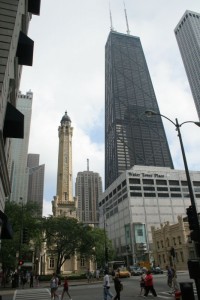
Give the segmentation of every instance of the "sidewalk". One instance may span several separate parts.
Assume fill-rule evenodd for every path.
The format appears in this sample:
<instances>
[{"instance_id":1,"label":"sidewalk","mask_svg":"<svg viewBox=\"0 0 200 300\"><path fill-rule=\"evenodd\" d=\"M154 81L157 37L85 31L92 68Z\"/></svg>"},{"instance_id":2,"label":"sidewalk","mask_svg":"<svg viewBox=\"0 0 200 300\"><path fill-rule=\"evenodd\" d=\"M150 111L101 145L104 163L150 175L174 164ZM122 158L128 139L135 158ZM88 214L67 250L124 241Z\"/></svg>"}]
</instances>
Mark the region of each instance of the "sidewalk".
<instances>
[{"instance_id":1,"label":"sidewalk","mask_svg":"<svg viewBox=\"0 0 200 300\"><path fill-rule=\"evenodd\" d=\"M103 284L103 280L102 279L98 280L93 280L88 283L87 279L83 279L79 280L68 280L69 284L69 286L75 286L86 285L99 284ZM48 281L41 281L39 284L39 286L34 285L33 288L33 289L41 288L49 288L50 286L50 282ZM9 290L22 289L21 287L17 288L13 288L12 289L11 284L7 284L6 287L0 287L0 291ZM27 283L24 288L25 289L32 289L32 288L30 288L28 283ZM64 281L62 281L60 286L58 287L62 286L63 282Z\"/></svg>"}]
</instances>

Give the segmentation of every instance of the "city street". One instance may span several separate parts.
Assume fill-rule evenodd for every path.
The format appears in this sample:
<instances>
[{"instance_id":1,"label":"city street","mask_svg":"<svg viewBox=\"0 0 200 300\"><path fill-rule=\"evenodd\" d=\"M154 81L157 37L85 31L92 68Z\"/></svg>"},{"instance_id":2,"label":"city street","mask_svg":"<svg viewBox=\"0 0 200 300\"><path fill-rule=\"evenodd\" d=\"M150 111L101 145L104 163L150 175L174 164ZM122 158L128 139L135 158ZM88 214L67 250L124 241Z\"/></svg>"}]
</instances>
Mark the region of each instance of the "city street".
<instances>
[{"instance_id":1,"label":"city street","mask_svg":"<svg viewBox=\"0 0 200 300\"><path fill-rule=\"evenodd\" d=\"M91 299L98 300L103 300L103 292L102 281L98 282L94 281L93 283L89 284L85 282L81 282L77 283L71 282L70 285L70 293L73 300L87 300ZM28 289L9 290L5 290L1 289L2 300L33 300L37 299L42 300L50 299L50 292L48 287L48 283L42 283L39 288ZM144 297L138 296L140 291L139 282L139 277L132 277L131 278L123 279L122 280L124 287L124 289L121 294L121 300L128 300L133 299L138 300ZM158 295L157 299L161 299L170 300L174 299L174 296L169 294L170 290L167 286L166 281L167 281L166 274L162 275L154 275L154 285ZM179 273L178 276L178 282L191 282L187 273ZM114 295L113 281L111 285L111 290ZM63 287L59 287L58 294L60 295ZM147 298L152 299L154 298L151 294ZM69 299L66 294L64 299ZM195 296L196 294L196 290L194 285Z\"/></svg>"}]
</instances>

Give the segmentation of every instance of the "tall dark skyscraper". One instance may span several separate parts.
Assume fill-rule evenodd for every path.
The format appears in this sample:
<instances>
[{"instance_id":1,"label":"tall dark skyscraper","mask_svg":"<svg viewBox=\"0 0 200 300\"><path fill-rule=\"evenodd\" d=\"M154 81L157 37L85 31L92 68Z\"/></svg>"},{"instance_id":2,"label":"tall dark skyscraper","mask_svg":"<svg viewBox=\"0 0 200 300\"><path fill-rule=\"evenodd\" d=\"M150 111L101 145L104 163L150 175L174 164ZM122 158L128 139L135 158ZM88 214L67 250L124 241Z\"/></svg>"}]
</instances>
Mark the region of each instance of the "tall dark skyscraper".
<instances>
[{"instance_id":1,"label":"tall dark skyscraper","mask_svg":"<svg viewBox=\"0 0 200 300\"><path fill-rule=\"evenodd\" d=\"M159 109L152 83L140 40L138 37L111 31L106 44L105 53L105 189L122 173L135 165L160 166L173 168L173 164L167 140L162 121L160 116L156 116L148 119L145 114L146 110L150 109L159 113Z\"/></svg>"}]
</instances>

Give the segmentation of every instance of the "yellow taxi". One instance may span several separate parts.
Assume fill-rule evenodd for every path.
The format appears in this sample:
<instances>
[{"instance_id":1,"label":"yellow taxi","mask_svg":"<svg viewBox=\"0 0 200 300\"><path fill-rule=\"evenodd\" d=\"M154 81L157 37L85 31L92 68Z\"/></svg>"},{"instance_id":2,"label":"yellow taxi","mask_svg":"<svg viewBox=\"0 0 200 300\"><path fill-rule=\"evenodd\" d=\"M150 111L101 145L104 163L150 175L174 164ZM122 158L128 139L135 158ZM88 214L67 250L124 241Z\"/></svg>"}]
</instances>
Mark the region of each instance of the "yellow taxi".
<instances>
[{"instance_id":1,"label":"yellow taxi","mask_svg":"<svg viewBox=\"0 0 200 300\"><path fill-rule=\"evenodd\" d=\"M128 271L126 267L121 267L123 268L118 268L116 272L119 276L119 278L124 278L131 277L131 273Z\"/></svg>"}]
</instances>

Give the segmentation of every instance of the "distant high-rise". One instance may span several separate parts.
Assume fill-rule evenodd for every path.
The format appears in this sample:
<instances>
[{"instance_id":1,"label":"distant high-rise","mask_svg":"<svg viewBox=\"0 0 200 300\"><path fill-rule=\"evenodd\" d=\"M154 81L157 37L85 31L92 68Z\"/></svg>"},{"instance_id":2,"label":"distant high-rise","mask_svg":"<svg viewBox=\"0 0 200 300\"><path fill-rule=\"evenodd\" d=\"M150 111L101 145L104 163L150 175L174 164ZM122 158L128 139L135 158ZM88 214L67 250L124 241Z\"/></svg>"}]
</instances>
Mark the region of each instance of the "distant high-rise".
<instances>
[{"instance_id":1,"label":"distant high-rise","mask_svg":"<svg viewBox=\"0 0 200 300\"><path fill-rule=\"evenodd\" d=\"M42 216L43 208L43 201L44 183L44 179L45 165L39 165L39 154L28 154L27 165L28 169L29 167L29 172L28 189L27 202L33 202L38 204L38 208L39 208L38 212L38 216Z\"/></svg>"},{"instance_id":2,"label":"distant high-rise","mask_svg":"<svg viewBox=\"0 0 200 300\"><path fill-rule=\"evenodd\" d=\"M94 225L98 224L99 220L99 207L98 205L99 197L102 193L102 180L99 174L92 171L89 171L89 167L88 170L82 172L78 172L76 180L75 188L76 190L76 196L78 200L78 217L81 222L89 224L94 224Z\"/></svg>"},{"instance_id":3,"label":"distant high-rise","mask_svg":"<svg viewBox=\"0 0 200 300\"><path fill-rule=\"evenodd\" d=\"M59 145L58 158L57 181L57 192L55 197L54 195L54 199L52 202L52 210L54 216L61 216L76 217L76 210L75 203L76 205L75 199L73 196L73 187L72 164L72 145L73 127L71 127L71 120L66 111L61 120L61 124L58 129L59 135Z\"/></svg>"},{"instance_id":4,"label":"distant high-rise","mask_svg":"<svg viewBox=\"0 0 200 300\"><path fill-rule=\"evenodd\" d=\"M19 203L23 198L23 203L26 203L27 201L28 184L29 172L27 165L27 159L29 140L32 109L32 103L33 93L30 91L24 95L19 92L16 105L17 109L24 115L24 139L11 139L11 164L10 168L11 180L11 191L10 200Z\"/></svg>"},{"instance_id":5,"label":"distant high-rise","mask_svg":"<svg viewBox=\"0 0 200 300\"><path fill-rule=\"evenodd\" d=\"M173 168L173 164L167 140L162 121L160 116L149 119L145 116L145 111L150 109L159 113L159 109L149 72L140 40L139 38L128 34L122 34L111 30L106 44L105 55L105 189L121 174L135 165L141 165L167 167Z\"/></svg>"},{"instance_id":6,"label":"distant high-rise","mask_svg":"<svg viewBox=\"0 0 200 300\"><path fill-rule=\"evenodd\" d=\"M200 51L200 14L198 13L187 10L182 17L175 29L175 34L184 65L192 93L196 107L199 119L200 119L200 55L199 57Z\"/></svg>"}]
</instances>

